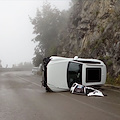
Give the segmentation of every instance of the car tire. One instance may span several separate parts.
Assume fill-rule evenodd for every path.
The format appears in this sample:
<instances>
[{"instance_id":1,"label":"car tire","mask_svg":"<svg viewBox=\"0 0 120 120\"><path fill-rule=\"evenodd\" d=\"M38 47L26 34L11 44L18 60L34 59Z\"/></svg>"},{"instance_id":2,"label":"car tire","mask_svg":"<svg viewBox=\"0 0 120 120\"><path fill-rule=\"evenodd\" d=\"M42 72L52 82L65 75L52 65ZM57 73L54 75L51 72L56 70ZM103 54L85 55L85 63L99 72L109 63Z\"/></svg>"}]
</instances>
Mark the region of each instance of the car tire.
<instances>
[{"instance_id":1,"label":"car tire","mask_svg":"<svg viewBox=\"0 0 120 120\"><path fill-rule=\"evenodd\" d=\"M46 88L46 92L52 92L52 91L47 85Z\"/></svg>"}]
</instances>

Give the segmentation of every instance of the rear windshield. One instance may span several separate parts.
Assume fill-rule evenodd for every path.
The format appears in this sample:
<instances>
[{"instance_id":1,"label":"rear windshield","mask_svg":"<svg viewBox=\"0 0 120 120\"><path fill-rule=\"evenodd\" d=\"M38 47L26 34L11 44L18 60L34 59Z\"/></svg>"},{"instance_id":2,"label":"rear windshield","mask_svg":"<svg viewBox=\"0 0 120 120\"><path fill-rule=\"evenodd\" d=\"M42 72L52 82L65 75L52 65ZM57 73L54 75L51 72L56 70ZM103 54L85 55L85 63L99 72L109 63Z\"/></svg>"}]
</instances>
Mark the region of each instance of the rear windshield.
<instances>
[{"instance_id":1,"label":"rear windshield","mask_svg":"<svg viewBox=\"0 0 120 120\"><path fill-rule=\"evenodd\" d=\"M69 88L73 85L72 84L76 82L77 83L82 84L82 64L73 62L69 62L68 67L67 74L67 78L68 86Z\"/></svg>"}]
</instances>

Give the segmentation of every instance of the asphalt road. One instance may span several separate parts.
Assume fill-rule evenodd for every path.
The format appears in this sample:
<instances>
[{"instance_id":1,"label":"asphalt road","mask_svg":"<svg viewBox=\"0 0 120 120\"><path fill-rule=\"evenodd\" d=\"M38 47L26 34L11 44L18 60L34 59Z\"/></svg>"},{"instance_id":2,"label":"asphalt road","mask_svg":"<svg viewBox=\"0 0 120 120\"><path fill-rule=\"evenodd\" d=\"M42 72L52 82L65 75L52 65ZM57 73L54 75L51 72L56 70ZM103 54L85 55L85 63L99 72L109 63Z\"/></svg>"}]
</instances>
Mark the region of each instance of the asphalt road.
<instances>
[{"instance_id":1,"label":"asphalt road","mask_svg":"<svg viewBox=\"0 0 120 120\"><path fill-rule=\"evenodd\" d=\"M28 71L25 71L21 72L4 72L0 73L0 120L120 120L120 91L108 88L107 88L102 89L103 94L104 93L108 95L104 97L90 97L79 95L72 94L68 92L48 93L45 91L44 87L41 87L41 77L36 75L34 75L30 72Z\"/></svg>"}]
</instances>

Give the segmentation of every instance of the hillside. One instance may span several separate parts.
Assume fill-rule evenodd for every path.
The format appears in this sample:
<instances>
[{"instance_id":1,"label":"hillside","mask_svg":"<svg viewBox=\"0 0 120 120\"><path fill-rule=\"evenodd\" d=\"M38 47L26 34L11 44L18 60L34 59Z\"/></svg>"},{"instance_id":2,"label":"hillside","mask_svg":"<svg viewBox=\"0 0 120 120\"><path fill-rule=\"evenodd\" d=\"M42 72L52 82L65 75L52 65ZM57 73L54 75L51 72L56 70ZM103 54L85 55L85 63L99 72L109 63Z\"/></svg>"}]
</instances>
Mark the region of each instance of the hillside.
<instances>
[{"instance_id":1,"label":"hillside","mask_svg":"<svg viewBox=\"0 0 120 120\"><path fill-rule=\"evenodd\" d=\"M108 75L107 82L109 83L120 84L120 6L120 0L82 0L84 1L80 0L73 6L73 8L68 25L67 29L61 33L59 45L58 50L58 54L62 56L73 57L76 55L83 58L95 58L103 60L107 66Z\"/></svg>"}]
</instances>

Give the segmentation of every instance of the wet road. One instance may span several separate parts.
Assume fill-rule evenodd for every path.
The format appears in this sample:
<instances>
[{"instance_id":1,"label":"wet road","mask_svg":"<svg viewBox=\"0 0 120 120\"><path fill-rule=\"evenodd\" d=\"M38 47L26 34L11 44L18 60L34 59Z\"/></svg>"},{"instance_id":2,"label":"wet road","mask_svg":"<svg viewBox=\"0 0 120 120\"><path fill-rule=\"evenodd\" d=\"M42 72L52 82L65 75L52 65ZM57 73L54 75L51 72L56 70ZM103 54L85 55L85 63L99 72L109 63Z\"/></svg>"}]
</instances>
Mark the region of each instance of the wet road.
<instances>
[{"instance_id":1,"label":"wet road","mask_svg":"<svg viewBox=\"0 0 120 120\"><path fill-rule=\"evenodd\" d=\"M43 87L41 87L41 77L36 75L33 75L31 72L27 71L19 72L6 72L0 73L0 120L120 120L120 91L106 88L103 89L102 92L108 95L104 97L90 97L79 95L70 94L69 92L50 93L46 93Z\"/></svg>"}]
</instances>

